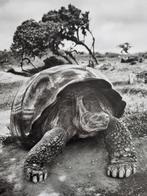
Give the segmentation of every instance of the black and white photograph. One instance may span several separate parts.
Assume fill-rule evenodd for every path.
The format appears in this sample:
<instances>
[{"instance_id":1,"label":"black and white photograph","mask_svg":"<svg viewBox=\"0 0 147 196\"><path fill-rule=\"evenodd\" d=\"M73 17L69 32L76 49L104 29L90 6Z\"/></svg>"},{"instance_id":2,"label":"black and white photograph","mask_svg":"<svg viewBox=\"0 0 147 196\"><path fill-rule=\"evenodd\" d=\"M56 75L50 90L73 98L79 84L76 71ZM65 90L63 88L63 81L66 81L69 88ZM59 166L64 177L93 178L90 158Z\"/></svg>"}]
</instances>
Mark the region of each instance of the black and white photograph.
<instances>
[{"instance_id":1,"label":"black and white photograph","mask_svg":"<svg viewBox=\"0 0 147 196\"><path fill-rule=\"evenodd\" d=\"M147 0L44 0L0 0L0 196L147 196Z\"/></svg>"}]
</instances>

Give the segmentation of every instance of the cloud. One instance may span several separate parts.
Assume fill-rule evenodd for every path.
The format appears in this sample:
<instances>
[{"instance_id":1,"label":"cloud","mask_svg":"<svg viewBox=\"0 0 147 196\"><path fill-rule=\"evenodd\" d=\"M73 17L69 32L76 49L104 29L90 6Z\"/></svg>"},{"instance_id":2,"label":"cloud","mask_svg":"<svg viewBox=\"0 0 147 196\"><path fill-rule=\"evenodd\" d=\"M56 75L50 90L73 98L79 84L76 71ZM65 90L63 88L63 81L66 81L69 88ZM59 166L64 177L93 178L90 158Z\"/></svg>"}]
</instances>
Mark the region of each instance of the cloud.
<instances>
[{"instance_id":1,"label":"cloud","mask_svg":"<svg viewBox=\"0 0 147 196\"><path fill-rule=\"evenodd\" d=\"M0 7L5 6L7 4L9 4L7 3L11 0L0 0Z\"/></svg>"}]
</instances>

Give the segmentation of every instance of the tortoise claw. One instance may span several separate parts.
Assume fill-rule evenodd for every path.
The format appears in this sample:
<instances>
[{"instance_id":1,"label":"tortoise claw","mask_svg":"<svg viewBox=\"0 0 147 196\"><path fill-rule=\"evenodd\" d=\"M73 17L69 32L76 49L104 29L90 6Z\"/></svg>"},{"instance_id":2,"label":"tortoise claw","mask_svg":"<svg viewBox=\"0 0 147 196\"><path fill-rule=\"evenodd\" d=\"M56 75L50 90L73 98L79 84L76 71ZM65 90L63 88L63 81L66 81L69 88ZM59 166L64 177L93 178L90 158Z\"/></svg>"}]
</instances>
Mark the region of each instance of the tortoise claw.
<instances>
[{"instance_id":1,"label":"tortoise claw","mask_svg":"<svg viewBox=\"0 0 147 196\"><path fill-rule=\"evenodd\" d=\"M42 167L38 168L38 164L37 166L36 164L34 165L33 163L33 167L31 166L29 167L28 165L26 169L25 167L24 175L25 173L25 177L28 181L32 181L34 183L42 182L42 181L46 180L47 176L47 172L46 168ZM36 169L35 166L35 165L36 165Z\"/></svg>"},{"instance_id":2,"label":"tortoise claw","mask_svg":"<svg viewBox=\"0 0 147 196\"><path fill-rule=\"evenodd\" d=\"M107 169L107 175L114 178L123 178L131 176L131 175L136 173L136 164L134 163L113 163L115 164L110 164Z\"/></svg>"}]
</instances>

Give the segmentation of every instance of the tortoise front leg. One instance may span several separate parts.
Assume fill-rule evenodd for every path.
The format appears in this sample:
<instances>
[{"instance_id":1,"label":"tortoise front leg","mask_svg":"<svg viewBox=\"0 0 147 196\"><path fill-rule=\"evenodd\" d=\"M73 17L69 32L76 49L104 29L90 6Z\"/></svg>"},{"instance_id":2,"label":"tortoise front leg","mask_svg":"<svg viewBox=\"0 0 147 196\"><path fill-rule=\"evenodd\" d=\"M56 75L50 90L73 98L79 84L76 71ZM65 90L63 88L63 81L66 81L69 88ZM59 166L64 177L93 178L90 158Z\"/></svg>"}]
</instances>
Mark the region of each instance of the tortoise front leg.
<instances>
[{"instance_id":1,"label":"tortoise front leg","mask_svg":"<svg viewBox=\"0 0 147 196\"><path fill-rule=\"evenodd\" d=\"M47 173L46 164L51 162L62 150L66 143L66 135L65 131L61 128L55 128L51 130L47 131L41 140L31 149L26 158L24 165L24 172L26 179L31 181L35 183L40 182L46 179L47 177Z\"/></svg>"},{"instance_id":2,"label":"tortoise front leg","mask_svg":"<svg viewBox=\"0 0 147 196\"><path fill-rule=\"evenodd\" d=\"M132 140L132 137L128 129L123 125L121 121L114 117L110 117L110 122L106 131L105 135L105 139L106 145L109 155L109 164L107 170L107 174L108 176L121 178L128 177L132 174L136 172L136 168L137 160L136 154Z\"/></svg>"}]
</instances>

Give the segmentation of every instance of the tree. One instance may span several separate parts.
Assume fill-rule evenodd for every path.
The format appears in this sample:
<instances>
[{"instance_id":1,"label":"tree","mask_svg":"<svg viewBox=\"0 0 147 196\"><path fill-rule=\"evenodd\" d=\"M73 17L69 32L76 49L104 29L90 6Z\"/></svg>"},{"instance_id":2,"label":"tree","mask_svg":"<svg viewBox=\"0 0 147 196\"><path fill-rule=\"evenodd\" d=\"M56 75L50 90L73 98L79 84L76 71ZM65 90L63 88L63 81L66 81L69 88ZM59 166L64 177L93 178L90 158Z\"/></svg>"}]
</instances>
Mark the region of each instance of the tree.
<instances>
[{"instance_id":1,"label":"tree","mask_svg":"<svg viewBox=\"0 0 147 196\"><path fill-rule=\"evenodd\" d=\"M36 22L36 21L32 19L24 21L20 26L17 27L17 28L13 38L13 42L11 46L11 49L15 55L15 56L19 56L21 59L21 68L24 60L28 59L28 62L30 62L30 59L28 58L35 58L36 56L40 57L44 55L44 53L48 50L50 43L55 35L55 29L57 32L57 24L52 23L54 22L49 22L51 23L47 25L41 22Z\"/></svg>"},{"instance_id":2,"label":"tree","mask_svg":"<svg viewBox=\"0 0 147 196\"><path fill-rule=\"evenodd\" d=\"M81 10L70 4L69 3L68 8L62 7L57 11L58 10L52 10L48 12L49 13L43 15L42 20L42 22L49 22L48 25L51 21L52 22L60 24L60 30L58 34L58 37L59 41L55 48L53 45L53 50L57 55L59 52L59 45L63 45L63 42L64 40L71 41L75 44L73 48L77 46L78 45L80 45L86 48L96 64L98 64L97 60L94 54L94 49L95 39L90 29L89 24L89 12L82 12ZM85 43L85 38L88 34L92 37L92 41L91 48ZM68 54L73 58L72 51L73 53L73 49L69 52L68 50Z\"/></svg>"},{"instance_id":3,"label":"tree","mask_svg":"<svg viewBox=\"0 0 147 196\"><path fill-rule=\"evenodd\" d=\"M121 48L121 53L123 53L128 54L128 50L132 47L128 42L126 42L117 46L120 48Z\"/></svg>"},{"instance_id":4,"label":"tree","mask_svg":"<svg viewBox=\"0 0 147 196\"><path fill-rule=\"evenodd\" d=\"M41 57L50 49L54 54L59 55L66 59L71 64L73 59L77 64L77 62L73 54L76 50L75 51L75 46L80 45L84 46L88 51L90 55L97 65L97 60L94 54L94 46L95 40L93 35L89 27L89 12L82 13L81 10L69 4L68 8L62 7L57 11L49 11L47 14L43 15L42 20L38 22L32 19L24 21L21 25L17 27L16 31L13 37L13 42L11 46L11 49L15 55L21 57L21 68L23 65L23 60L30 58L35 58L36 56ZM70 50L60 50L64 44L65 40L74 43L74 47ZM89 32L92 39L92 45L90 49L85 42L85 38Z\"/></svg>"},{"instance_id":5,"label":"tree","mask_svg":"<svg viewBox=\"0 0 147 196\"><path fill-rule=\"evenodd\" d=\"M5 49L4 51L0 51L0 64L3 64L8 62L8 60L9 56L7 51Z\"/></svg>"}]
</instances>

